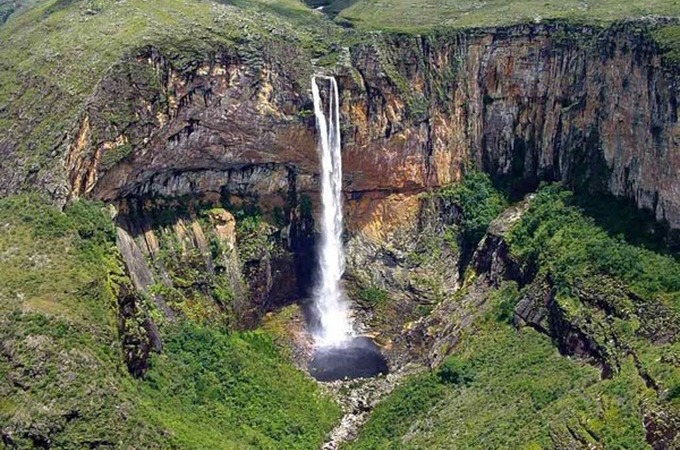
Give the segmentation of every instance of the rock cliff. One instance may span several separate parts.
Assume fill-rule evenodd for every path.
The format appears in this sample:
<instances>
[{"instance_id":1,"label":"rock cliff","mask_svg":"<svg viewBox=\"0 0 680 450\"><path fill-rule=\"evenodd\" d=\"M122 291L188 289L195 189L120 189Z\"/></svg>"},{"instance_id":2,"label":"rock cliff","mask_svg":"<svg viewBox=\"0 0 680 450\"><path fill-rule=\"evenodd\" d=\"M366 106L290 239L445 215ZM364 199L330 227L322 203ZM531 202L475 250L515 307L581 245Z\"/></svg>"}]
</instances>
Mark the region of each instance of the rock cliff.
<instances>
[{"instance_id":1,"label":"rock cliff","mask_svg":"<svg viewBox=\"0 0 680 450\"><path fill-rule=\"evenodd\" d=\"M534 189L541 180L562 181L573 188L607 192L630 200L673 228L680 228L680 183L676 174L680 159L677 143L677 75L675 67L665 62L642 25L624 24L604 29L558 25L530 25L413 37L398 35L369 36L338 50L334 70L340 82L348 224L351 230L381 240L395 228L414 219L420 204L413 195L457 181L466 167L484 170L516 196ZM314 196L318 169L310 95L303 74L315 71L311 65L293 70L285 60L264 56L256 65L241 56L218 51L210 61L195 61L189 69L177 70L155 48L148 48L112 69L93 94L65 155L71 196L88 196L114 203L130 198L237 195L256 199L266 210L284 204L293 192Z\"/></svg>"}]
</instances>

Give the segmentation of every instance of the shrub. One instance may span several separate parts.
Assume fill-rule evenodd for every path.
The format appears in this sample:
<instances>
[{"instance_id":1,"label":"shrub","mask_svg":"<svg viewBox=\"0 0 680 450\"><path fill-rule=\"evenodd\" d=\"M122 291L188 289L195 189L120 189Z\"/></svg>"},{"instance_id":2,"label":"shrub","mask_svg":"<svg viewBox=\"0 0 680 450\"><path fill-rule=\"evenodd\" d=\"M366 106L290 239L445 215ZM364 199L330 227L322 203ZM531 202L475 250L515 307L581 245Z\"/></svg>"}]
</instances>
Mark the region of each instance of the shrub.
<instances>
[{"instance_id":1,"label":"shrub","mask_svg":"<svg viewBox=\"0 0 680 450\"><path fill-rule=\"evenodd\" d=\"M239 255L243 263L261 258L265 254L273 249L272 244L269 239L269 226L262 220L262 216L256 212L239 211L235 214L236 220L236 232Z\"/></svg>"},{"instance_id":2,"label":"shrub","mask_svg":"<svg viewBox=\"0 0 680 450\"><path fill-rule=\"evenodd\" d=\"M465 362L454 356L448 358L442 363L437 372L437 374L441 382L446 384L455 385L467 384L473 380L473 376Z\"/></svg>"},{"instance_id":3,"label":"shrub","mask_svg":"<svg viewBox=\"0 0 680 450\"><path fill-rule=\"evenodd\" d=\"M378 287L374 286L370 286L359 291L358 295L361 300L366 303L375 306L384 302L389 299L388 292Z\"/></svg>"},{"instance_id":4,"label":"shrub","mask_svg":"<svg viewBox=\"0 0 680 450\"><path fill-rule=\"evenodd\" d=\"M462 226L463 237L465 241L472 245L478 242L484 235L491 221L500 214L507 202L501 193L494 188L488 175L474 171L465 175L461 183L450 186L441 190L438 195L454 203L460 207L463 215Z\"/></svg>"}]
</instances>

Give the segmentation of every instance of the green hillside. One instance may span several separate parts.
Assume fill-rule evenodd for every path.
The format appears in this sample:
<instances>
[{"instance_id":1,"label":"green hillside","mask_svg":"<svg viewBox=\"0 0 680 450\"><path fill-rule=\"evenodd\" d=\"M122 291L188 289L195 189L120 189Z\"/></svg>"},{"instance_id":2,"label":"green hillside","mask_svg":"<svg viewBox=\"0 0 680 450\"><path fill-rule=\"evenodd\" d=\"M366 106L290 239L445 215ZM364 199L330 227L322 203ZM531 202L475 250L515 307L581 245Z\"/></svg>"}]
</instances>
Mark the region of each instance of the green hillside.
<instances>
[{"instance_id":1,"label":"green hillside","mask_svg":"<svg viewBox=\"0 0 680 450\"><path fill-rule=\"evenodd\" d=\"M651 0L645 1L611 0L462 0L358 0L341 10L338 17L348 21L354 26L369 29L408 30L414 31L437 27L484 27L539 22L554 19L563 19L583 23L604 23L653 16L662 16L677 17L680 13L680 3L676 0Z\"/></svg>"},{"instance_id":2,"label":"green hillside","mask_svg":"<svg viewBox=\"0 0 680 450\"><path fill-rule=\"evenodd\" d=\"M120 342L116 313L116 295L125 279L115 248L113 227L99 204L77 203L60 213L38 197L26 196L0 200L0 350L0 378L8 382L0 383L0 429L7 448L86 448L90 447L156 449L231 449L264 448L317 449L339 414L338 407L307 377L292 366L265 332L257 331L240 334L186 323L161 323L161 333L166 344L162 355L155 355L145 379L136 379L129 375L121 357L125 349Z\"/></svg>"}]
</instances>

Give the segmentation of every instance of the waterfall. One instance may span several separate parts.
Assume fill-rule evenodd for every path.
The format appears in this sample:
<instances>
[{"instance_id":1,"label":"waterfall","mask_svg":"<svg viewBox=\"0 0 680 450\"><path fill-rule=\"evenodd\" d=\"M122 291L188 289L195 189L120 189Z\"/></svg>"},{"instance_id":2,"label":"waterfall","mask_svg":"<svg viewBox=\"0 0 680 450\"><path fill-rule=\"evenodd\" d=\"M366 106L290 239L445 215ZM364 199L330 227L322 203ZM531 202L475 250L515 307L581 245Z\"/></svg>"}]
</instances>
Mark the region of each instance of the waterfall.
<instances>
[{"instance_id":1,"label":"waterfall","mask_svg":"<svg viewBox=\"0 0 680 450\"><path fill-rule=\"evenodd\" d=\"M320 325L315 336L317 344L321 346L336 346L347 340L353 334L348 307L341 288L340 282L344 269L344 254L342 242L343 221L342 204L342 170L339 119L338 90L335 78L318 76L312 78L312 89L317 128L319 136L318 151L321 162L321 194L322 204L321 227L321 240L318 253L320 271L314 294L314 302ZM328 112L325 114L317 80L327 81L329 85Z\"/></svg>"}]
</instances>

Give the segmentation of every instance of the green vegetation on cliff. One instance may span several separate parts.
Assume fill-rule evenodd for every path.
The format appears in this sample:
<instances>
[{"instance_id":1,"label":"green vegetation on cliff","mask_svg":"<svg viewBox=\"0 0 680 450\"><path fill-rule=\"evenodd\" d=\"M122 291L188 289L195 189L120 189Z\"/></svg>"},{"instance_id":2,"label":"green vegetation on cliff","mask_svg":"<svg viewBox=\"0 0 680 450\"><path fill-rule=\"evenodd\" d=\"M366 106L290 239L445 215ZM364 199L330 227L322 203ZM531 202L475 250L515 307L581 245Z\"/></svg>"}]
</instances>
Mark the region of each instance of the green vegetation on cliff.
<instances>
[{"instance_id":1,"label":"green vegetation on cliff","mask_svg":"<svg viewBox=\"0 0 680 450\"><path fill-rule=\"evenodd\" d=\"M60 212L37 196L25 196L0 199L0 379L0 436L6 448L81 448L94 447L162 449L218 448L225 449L265 448L317 449L339 414L338 407L319 391L315 383L288 363L269 336L263 332L231 333L182 320L161 327L165 347L162 354L151 357L151 368L143 379L132 379L125 366L118 324L117 291L125 279L115 246L113 226L99 204L79 202Z\"/></svg>"},{"instance_id":2,"label":"green vegetation on cliff","mask_svg":"<svg viewBox=\"0 0 680 450\"><path fill-rule=\"evenodd\" d=\"M509 282L487 294L491 309L467 330L449 358L436 370L410 380L380 404L350 449L485 448L573 448L592 445L604 449L650 449L650 440L667 439L680 416L680 340L680 261L627 242L622 235L609 235L581 210L574 195L554 185L541 188L508 238L510 250L533 280L519 290L515 282ZM532 308L541 319L529 315L530 326L515 326L518 303ZM550 303L530 305L533 298Z\"/></svg>"},{"instance_id":3,"label":"green vegetation on cliff","mask_svg":"<svg viewBox=\"0 0 680 450\"><path fill-rule=\"evenodd\" d=\"M531 206L511 235L510 242L513 253L521 260L536 264L544 271L550 271L560 292L571 294L575 283L586 278L600 276L611 276L622 282L637 295L644 298L663 296L669 307L680 312L680 263L673 257L661 255L641 247L628 244L622 235L611 236L603 229L599 227L579 209L573 194L556 186L549 186L540 190L532 201Z\"/></svg>"},{"instance_id":4,"label":"green vegetation on cliff","mask_svg":"<svg viewBox=\"0 0 680 450\"><path fill-rule=\"evenodd\" d=\"M461 223L462 239L472 245L476 245L483 236L492 220L500 214L506 204L504 196L494 188L488 175L477 171L472 171L464 176L461 182L440 190L437 194L438 197L455 205L460 209L462 217Z\"/></svg>"},{"instance_id":5,"label":"green vegetation on cliff","mask_svg":"<svg viewBox=\"0 0 680 450\"><path fill-rule=\"evenodd\" d=\"M680 261L673 257L664 255L627 243L621 235L612 236L594 224L593 220L583 215L571 193L553 185L539 191L530 208L510 236L511 251L528 265L537 266L536 280L548 279L554 291L555 303L565 318L589 336L600 357L607 364L616 368L628 354L636 354L640 371L658 389L661 399L680 407L680 400L676 397L680 389L680 291Z\"/></svg>"},{"instance_id":6,"label":"green vegetation on cliff","mask_svg":"<svg viewBox=\"0 0 680 450\"><path fill-rule=\"evenodd\" d=\"M471 334L465 338L451 358L443 363L442 368L409 381L378 406L351 449L416 449L421 448L512 449L555 448L555 439L567 438L573 431L587 442L599 442L607 448L645 448L640 412L640 401L650 394L637 376L632 361L627 361L620 374L610 380L600 381L598 371L584 363L561 356L548 338L529 328L518 330L498 318L503 300L516 300L518 290L510 284L498 292L493 300L495 309L476 323ZM453 365L459 372L463 366L465 377L450 377ZM570 441L564 440L561 448L568 448Z\"/></svg>"}]
</instances>

